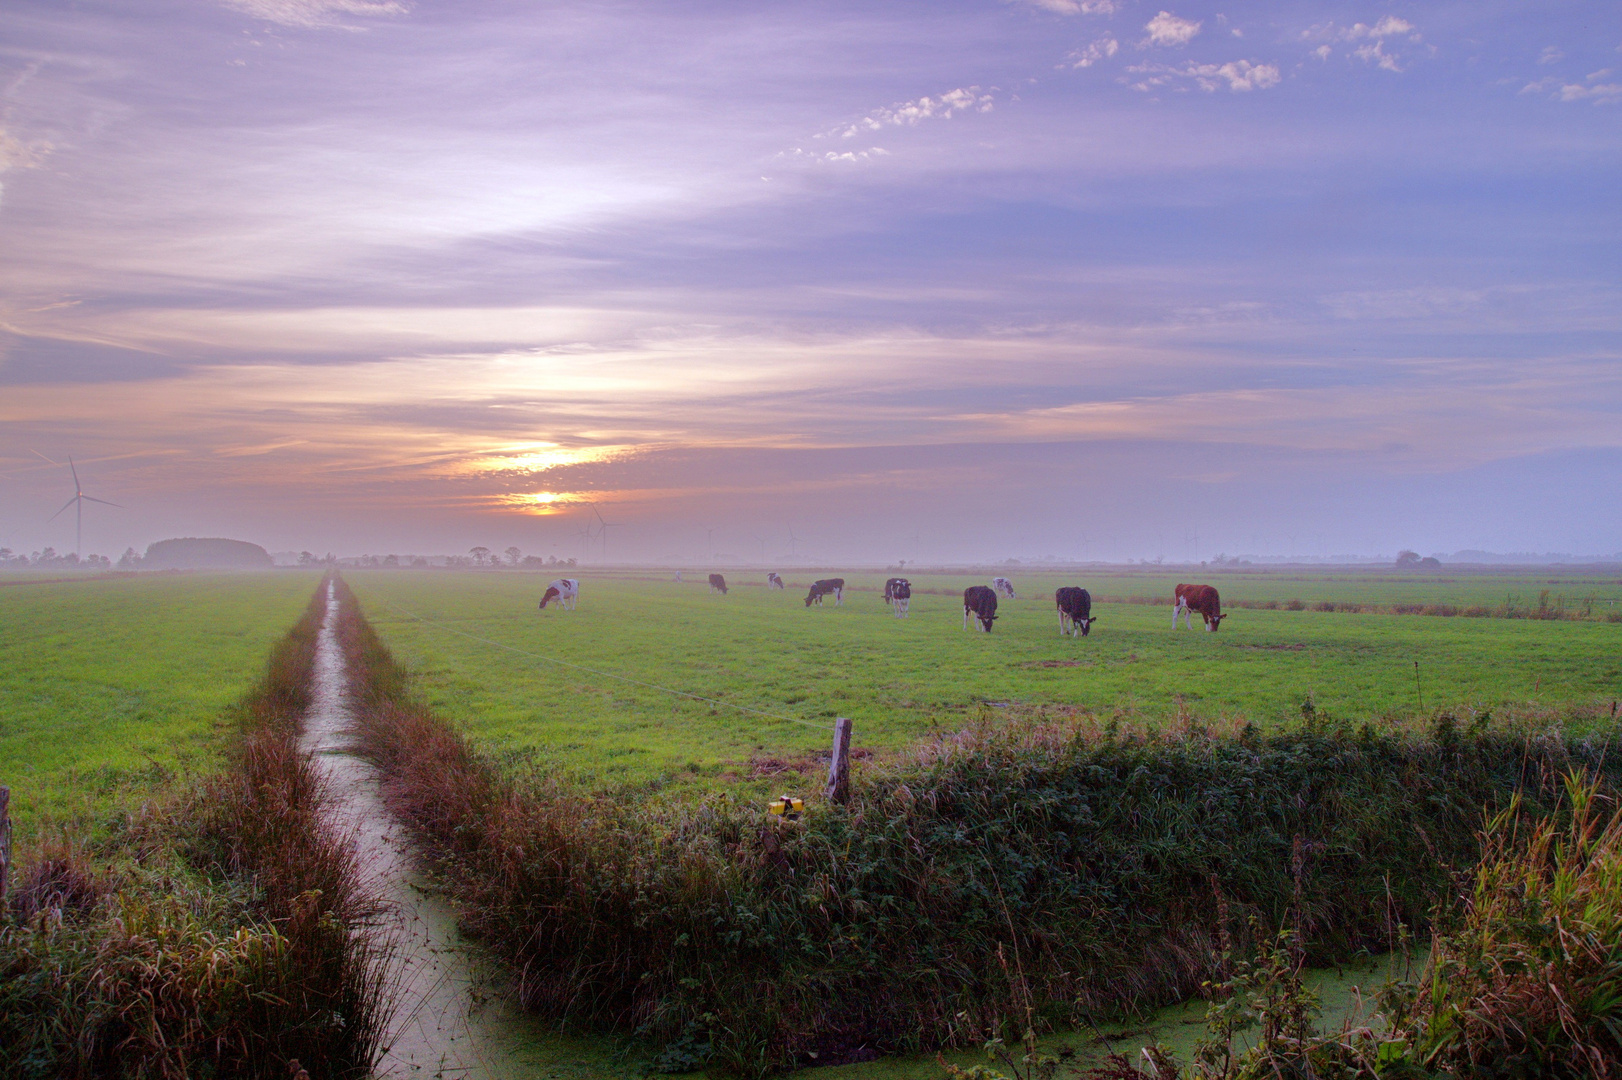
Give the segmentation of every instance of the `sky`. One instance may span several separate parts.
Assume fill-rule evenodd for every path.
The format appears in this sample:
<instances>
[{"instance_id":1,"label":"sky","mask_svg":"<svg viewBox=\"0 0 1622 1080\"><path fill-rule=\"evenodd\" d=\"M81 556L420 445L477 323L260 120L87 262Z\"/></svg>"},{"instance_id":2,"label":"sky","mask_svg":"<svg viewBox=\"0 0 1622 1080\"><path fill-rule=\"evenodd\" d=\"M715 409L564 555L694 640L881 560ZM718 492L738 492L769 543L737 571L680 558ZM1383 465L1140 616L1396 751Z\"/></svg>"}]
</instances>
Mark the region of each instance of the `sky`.
<instances>
[{"instance_id":1,"label":"sky","mask_svg":"<svg viewBox=\"0 0 1622 1080\"><path fill-rule=\"evenodd\" d=\"M1183 3L1082 0L509 3L480 0L9 0L0 12L0 547L74 549L72 457L86 494L120 504L85 506L84 551L112 554L171 536L226 536L316 553L461 552L474 545L598 561L1111 559L1505 551L1619 553L1622 544L1622 6L1614 3Z\"/></svg>"}]
</instances>

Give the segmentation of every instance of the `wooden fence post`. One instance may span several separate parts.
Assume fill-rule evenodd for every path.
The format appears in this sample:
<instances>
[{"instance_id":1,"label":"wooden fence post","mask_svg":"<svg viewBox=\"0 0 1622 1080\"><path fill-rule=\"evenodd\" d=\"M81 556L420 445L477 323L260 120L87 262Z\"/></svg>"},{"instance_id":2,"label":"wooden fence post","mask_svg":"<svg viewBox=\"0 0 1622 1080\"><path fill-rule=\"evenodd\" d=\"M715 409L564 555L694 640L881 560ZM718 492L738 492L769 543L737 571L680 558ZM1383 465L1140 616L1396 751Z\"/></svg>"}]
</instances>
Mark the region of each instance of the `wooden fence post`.
<instances>
[{"instance_id":1,"label":"wooden fence post","mask_svg":"<svg viewBox=\"0 0 1622 1080\"><path fill-rule=\"evenodd\" d=\"M852 720L848 718L837 718L834 728L834 737L826 795L828 801L836 803L846 803L849 798L849 756L852 728Z\"/></svg>"},{"instance_id":2,"label":"wooden fence post","mask_svg":"<svg viewBox=\"0 0 1622 1080\"><path fill-rule=\"evenodd\" d=\"M9 805L10 793L9 788L0 785L0 912L5 911L7 888L12 854L11 825L9 814Z\"/></svg>"}]
</instances>

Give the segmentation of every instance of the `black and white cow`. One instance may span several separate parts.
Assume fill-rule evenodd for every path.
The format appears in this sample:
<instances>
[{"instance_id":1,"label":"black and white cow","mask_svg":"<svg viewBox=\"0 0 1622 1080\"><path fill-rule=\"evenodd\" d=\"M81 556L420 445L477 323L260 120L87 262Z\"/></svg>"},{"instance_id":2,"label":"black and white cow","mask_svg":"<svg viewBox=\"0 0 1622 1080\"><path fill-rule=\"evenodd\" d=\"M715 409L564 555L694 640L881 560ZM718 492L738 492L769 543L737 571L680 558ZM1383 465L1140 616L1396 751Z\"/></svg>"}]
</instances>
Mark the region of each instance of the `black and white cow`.
<instances>
[{"instance_id":1,"label":"black and white cow","mask_svg":"<svg viewBox=\"0 0 1622 1080\"><path fill-rule=\"evenodd\" d=\"M769 572L767 575L767 586L771 589L784 589L784 583L778 572Z\"/></svg>"},{"instance_id":2,"label":"black and white cow","mask_svg":"<svg viewBox=\"0 0 1622 1080\"><path fill-rule=\"evenodd\" d=\"M544 610L552 600L557 600L562 608L572 611L576 606L579 584L577 579L558 579L551 582L547 588L539 605L540 609Z\"/></svg>"},{"instance_id":3,"label":"black and white cow","mask_svg":"<svg viewBox=\"0 0 1622 1080\"><path fill-rule=\"evenodd\" d=\"M1078 633L1082 636L1088 636L1091 624L1097 620L1090 615L1091 605L1091 597L1088 589L1077 587L1062 587L1055 592L1055 601L1058 612L1061 635Z\"/></svg>"},{"instance_id":4,"label":"black and white cow","mask_svg":"<svg viewBox=\"0 0 1622 1080\"><path fill-rule=\"evenodd\" d=\"M891 606L894 614L899 618L907 617L910 602L911 590L910 582L904 578L891 578L886 581L885 588L885 599Z\"/></svg>"},{"instance_id":5,"label":"black and white cow","mask_svg":"<svg viewBox=\"0 0 1622 1080\"><path fill-rule=\"evenodd\" d=\"M994 577L992 583L993 589L999 594L1011 599L1017 598L1012 584L1010 580L1004 577Z\"/></svg>"},{"instance_id":6,"label":"black and white cow","mask_svg":"<svg viewBox=\"0 0 1622 1080\"><path fill-rule=\"evenodd\" d=\"M993 589L982 585L976 585L964 590L964 629L968 628L971 616L978 620L979 629L989 633L992 628L992 622L998 618L996 613L998 605L997 594Z\"/></svg>"},{"instance_id":7,"label":"black and white cow","mask_svg":"<svg viewBox=\"0 0 1622 1080\"><path fill-rule=\"evenodd\" d=\"M724 576L718 573L711 573L708 579L710 588L712 592L719 592L723 595L726 595L728 591L726 582Z\"/></svg>"},{"instance_id":8,"label":"black and white cow","mask_svg":"<svg viewBox=\"0 0 1622 1080\"><path fill-rule=\"evenodd\" d=\"M836 607L842 603L842 593L845 582L841 577L832 579L820 579L812 583L805 603L808 608L814 602L820 607L823 602L823 598L828 595L834 595L836 599Z\"/></svg>"}]
</instances>

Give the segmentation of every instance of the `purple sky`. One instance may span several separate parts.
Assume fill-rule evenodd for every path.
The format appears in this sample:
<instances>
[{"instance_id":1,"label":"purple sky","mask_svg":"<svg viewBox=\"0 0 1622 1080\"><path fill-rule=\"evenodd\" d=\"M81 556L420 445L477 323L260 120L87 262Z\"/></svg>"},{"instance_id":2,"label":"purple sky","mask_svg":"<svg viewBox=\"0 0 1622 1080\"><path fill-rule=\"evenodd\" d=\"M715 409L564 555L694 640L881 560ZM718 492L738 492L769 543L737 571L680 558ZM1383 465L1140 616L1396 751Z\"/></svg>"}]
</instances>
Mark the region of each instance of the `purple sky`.
<instances>
[{"instance_id":1,"label":"purple sky","mask_svg":"<svg viewBox=\"0 0 1622 1080\"><path fill-rule=\"evenodd\" d=\"M63 460L75 457L88 494L124 504L86 510L85 549L112 554L172 535L230 535L280 549L459 552L474 544L579 555L588 499L610 520L609 558L766 557L836 559L1207 558L1219 551L1290 554L1622 550L1622 12L1616 3L1285 3L1228 8L1103 0L932 0L915 3L475 3L284 0L94 3L10 0L0 12L0 546L73 548L72 512L46 520L73 491Z\"/></svg>"}]
</instances>

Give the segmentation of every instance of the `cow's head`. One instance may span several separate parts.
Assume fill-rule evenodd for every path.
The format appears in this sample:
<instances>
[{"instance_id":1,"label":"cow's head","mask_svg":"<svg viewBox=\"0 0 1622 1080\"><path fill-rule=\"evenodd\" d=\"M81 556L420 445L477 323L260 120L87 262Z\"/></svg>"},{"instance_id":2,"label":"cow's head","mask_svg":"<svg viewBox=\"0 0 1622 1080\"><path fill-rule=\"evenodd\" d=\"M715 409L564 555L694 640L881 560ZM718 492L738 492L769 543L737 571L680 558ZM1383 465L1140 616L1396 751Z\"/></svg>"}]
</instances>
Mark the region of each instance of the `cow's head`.
<instances>
[{"instance_id":1,"label":"cow's head","mask_svg":"<svg viewBox=\"0 0 1622 1080\"><path fill-rule=\"evenodd\" d=\"M1096 617L1089 617L1075 620L1076 624L1079 628L1082 636L1088 636L1090 631L1091 624L1096 621Z\"/></svg>"},{"instance_id":2,"label":"cow's head","mask_svg":"<svg viewBox=\"0 0 1622 1080\"><path fill-rule=\"evenodd\" d=\"M1205 621L1207 629L1212 632L1216 632L1219 628L1221 620L1227 617L1226 614L1219 614L1212 616L1206 616Z\"/></svg>"},{"instance_id":3,"label":"cow's head","mask_svg":"<svg viewBox=\"0 0 1622 1080\"><path fill-rule=\"evenodd\" d=\"M992 631L992 624L999 616L992 614L989 615L981 613L978 617L982 623L983 629L987 632Z\"/></svg>"},{"instance_id":4,"label":"cow's head","mask_svg":"<svg viewBox=\"0 0 1622 1080\"><path fill-rule=\"evenodd\" d=\"M805 600L805 606L809 607L818 594L814 588L808 595Z\"/></svg>"}]
</instances>

